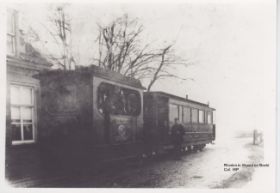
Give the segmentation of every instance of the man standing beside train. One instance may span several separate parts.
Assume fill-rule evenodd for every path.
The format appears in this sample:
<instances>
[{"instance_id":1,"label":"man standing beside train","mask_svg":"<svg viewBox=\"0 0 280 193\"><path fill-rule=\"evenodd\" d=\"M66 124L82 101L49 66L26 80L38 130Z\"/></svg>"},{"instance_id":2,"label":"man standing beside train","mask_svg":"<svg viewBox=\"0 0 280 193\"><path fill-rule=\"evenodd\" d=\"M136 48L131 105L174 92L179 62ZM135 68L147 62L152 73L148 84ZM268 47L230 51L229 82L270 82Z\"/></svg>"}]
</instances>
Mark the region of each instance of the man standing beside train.
<instances>
[{"instance_id":1,"label":"man standing beside train","mask_svg":"<svg viewBox=\"0 0 280 193\"><path fill-rule=\"evenodd\" d=\"M184 127L179 123L179 119L177 118L175 118L174 121L174 125L173 125L171 130L172 132L172 136L174 148L174 151L177 156L181 153L182 143L183 143Z\"/></svg>"}]
</instances>

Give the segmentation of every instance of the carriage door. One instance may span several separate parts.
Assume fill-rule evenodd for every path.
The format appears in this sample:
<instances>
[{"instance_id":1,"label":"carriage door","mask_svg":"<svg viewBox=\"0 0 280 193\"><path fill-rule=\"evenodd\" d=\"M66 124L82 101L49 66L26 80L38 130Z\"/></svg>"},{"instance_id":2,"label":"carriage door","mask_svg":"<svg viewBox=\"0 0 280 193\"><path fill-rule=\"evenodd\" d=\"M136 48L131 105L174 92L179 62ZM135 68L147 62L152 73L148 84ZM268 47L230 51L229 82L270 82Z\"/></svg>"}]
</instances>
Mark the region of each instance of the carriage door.
<instances>
[{"instance_id":1,"label":"carriage door","mask_svg":"<svg viewBox=\"0 0 280 193\"><path fill-rule=\"evenodd\" d=\"M168 139L171 144L171 136L172 128L175 123L175 119L179 119L180 121L179 116L179 105L170 103L169 106L169 130L168 135L169 133L169 137Z\"/></svg>"}]
</instances>

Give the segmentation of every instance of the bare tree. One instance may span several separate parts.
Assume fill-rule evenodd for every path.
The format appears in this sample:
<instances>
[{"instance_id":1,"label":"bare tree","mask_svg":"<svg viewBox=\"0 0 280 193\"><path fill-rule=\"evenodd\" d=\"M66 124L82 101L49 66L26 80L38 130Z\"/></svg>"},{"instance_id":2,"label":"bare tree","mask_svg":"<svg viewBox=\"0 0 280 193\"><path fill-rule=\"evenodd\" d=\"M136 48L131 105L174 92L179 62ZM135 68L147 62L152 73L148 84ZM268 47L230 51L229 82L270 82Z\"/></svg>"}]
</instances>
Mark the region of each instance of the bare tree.
<instances>
[{"instance_id":1,"label":"bare tree","mask_svg":"<svg viewBox=\"0 0 280 193\"><path fill-rule=\"evenodd\" d=\"M161 77L160 76L162 77L163 75L158 74L162 71L163 66L165 65L167 60L166 59L166 55L169 51L171 47L172 46L167 46L167 47L163 49L161 54L158 54L161 56L161 60L160 63L153 74L152 78L149 84L148 83L147 91L150 91L151 88L156 81L157 80ZM167 75L169 75L168 73Z\"/></svg>"},{"instance_id":2,"label":"bare tree","mask_svg":"<svg viewBox=\"0 0 280 193\"><path fill-rule=\"evenodd\" d=\"M99 34L97 39L99 46L99 57L94 59L98 61L98 65L103 68L122 73L125 75L132 75L133 68L138 67L144 63L149 61L155 56L151 53L147 52L148 45L144 46L141 50L139 44L140 40L139 37L143 29L143 26L138 24L138 20L129 20L126 14L122 17L117 19L107 26L98 25L99 29Z\"/></svg>"},{"instance_id":3,"label":"bare tree","mask_svg":"<svg viewBox=\"0 0 280 193\"><path fill-rule=\"evenodd\" d=\"M174 54L173 43L161 49L152 49L150 44L141 45L141 34L143 30L143 26L139 24L137 19L129 20L127 15L124 16L115 20L109 26L103 26L98 23L99 31L97 39L99 48L98 49L98 57L94 59L100 67L121 73L121 74L138 79L149 79L149 83L147 89L149 92L157 80L170 77L186 80L186 78L181 78L170 72L172 67L177 64L188 65L188 61L182 59Z\"/></svg>"},{"instance_id":4,"label":"bare tree","mask_svg":"<svg viewBox=\"0 0 280 193\"><path fill-rule=\"evenodd\" d=\"M58 46L59 52L55 54L49 54L48 57L52 62L52 63L56 64L66 70L74 69L75 67L75 61L73 55L72 57L71 32L71 25L70 18L68 14L67 15L65 9L67 5L68 4L64 4L51 8L51 16L49 17L49 21L48 25L42 24L46 30L50 34L54 41L57 46Z\"/></svg>"}]
</instances>

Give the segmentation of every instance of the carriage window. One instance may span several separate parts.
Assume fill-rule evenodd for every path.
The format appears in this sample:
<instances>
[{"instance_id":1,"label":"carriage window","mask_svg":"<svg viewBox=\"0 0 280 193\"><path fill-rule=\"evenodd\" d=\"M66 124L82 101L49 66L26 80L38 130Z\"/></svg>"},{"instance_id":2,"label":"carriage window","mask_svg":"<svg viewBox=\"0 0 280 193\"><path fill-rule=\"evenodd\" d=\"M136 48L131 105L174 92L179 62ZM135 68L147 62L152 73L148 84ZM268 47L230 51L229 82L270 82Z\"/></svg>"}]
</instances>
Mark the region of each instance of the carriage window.
<instances>
[{"instance_id":1,"label":"carriage window","mask_svg":"<svg viewBox=\"0 0 280 193\"><path fill-rule=\"evenodd\" d=\"M197 123L198 121L198 109L192 109L191 113L192 111L192 123Z\"/></svg>"},{"instance_id":2,"label":"carriage window","mask_svg":"<svg viewBox=\"0 0 280 193\"><path fill-rule=\"evenodd\" d=\"M209 112L207 114L207 122L208 124L212 124L212 114L213 113Z\"/></svg>"},{"instance_id":3,"label":"carriage window","mask_svg":"<svg viewBox=\"0 0 280 193\"><path fill-rule=\"evenodd\" d=\"M183 109L183 122L185 123L189 123L190 121L190 112L191 114L190 109L191 108L185 107Z\"/></svg>"},{"instance_id":4,"label":"carriage window","mask_svg":"<svg viewBox=\"0 0 280 193\"><path fill-rule=\"evenodd\" d=\"M179 106L179 122L182 123L183 121L183 107L181 106Z\"/></svg>"},{"instance_id":5,"label":"carriage window","mask_svg":"<svg viewBox=\"0 0 280 193\"><path fill-rule=\"evenodd\" d=\"M169 117L170 123L173 123L176 117L177 118L179 119L179 110L178 105L170 104L169 107Z\"/></svg>"},{"instance_id":6,"label":"carriage window","mask_svg":"<svg viewBox=\"0 0 280 193\"><path fill-rule=\"evenodd\" d=\"M98 89L98 109L102 114L107 112L108 113L116 114L121 115L139 115L139 114L141 110L141 101L139 93L135 90L129 89L106 83L101 83Z\"/></svg>"},{"instance_id":7,"label":"carriage window","mask_svg":"<svg viewBox=\"0 0 280 193\"><path fill-rule=\"evenodd\" d=\"M199 111L199 123L204 123L204 111L200 110Z\"/></svg>"}]
</instances>

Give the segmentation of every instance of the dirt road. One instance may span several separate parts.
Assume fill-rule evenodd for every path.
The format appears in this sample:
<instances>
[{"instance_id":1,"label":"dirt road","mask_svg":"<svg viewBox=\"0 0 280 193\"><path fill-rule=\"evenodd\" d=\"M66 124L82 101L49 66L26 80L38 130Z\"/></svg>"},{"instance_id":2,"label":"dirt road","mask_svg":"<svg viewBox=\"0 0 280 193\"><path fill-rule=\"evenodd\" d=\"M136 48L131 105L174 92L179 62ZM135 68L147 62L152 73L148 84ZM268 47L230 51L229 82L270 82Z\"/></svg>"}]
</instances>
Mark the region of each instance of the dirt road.
<instances>
[{"instance_id":1,"label":"dirt road","mask_svg":"<svg viewBox=\"0 0 280 193\"><path fill-rule=\"evenodd\" d=\"M224 165L259 163L262 158L262 147L251 145L251 138L234 138L234 139L215 144L207 145L205 149L201 152L194 152L182 155L181 157L174 157L168 154L156 157L152 159L144 160L144 162L124 161L109 165L92 172L89 168L73 173L52 175L42 178L30 178L24 181L12 182L16 187L106 187L121 187L125 188L144 187L149 188L153 187L168 188L217 188L240 187L244 186L251 179L254 169L238 167L225 167ZM236 170L232 168L238 168Z\"/></svg>"}]
</instances>

